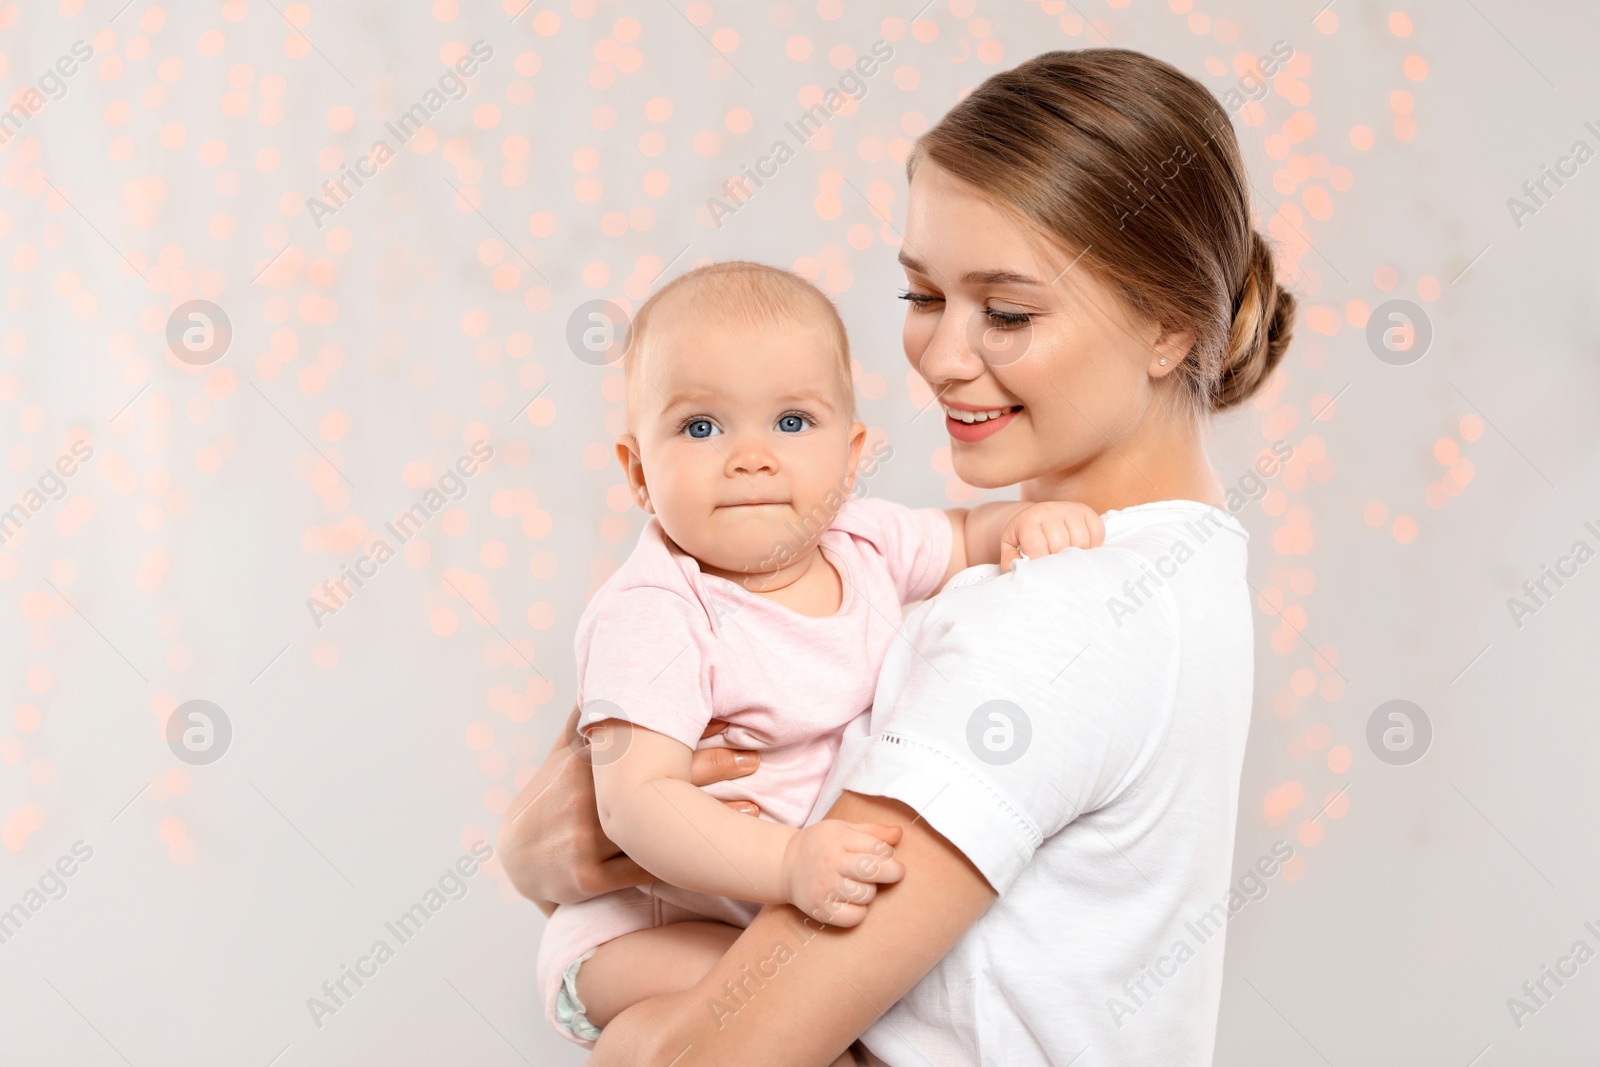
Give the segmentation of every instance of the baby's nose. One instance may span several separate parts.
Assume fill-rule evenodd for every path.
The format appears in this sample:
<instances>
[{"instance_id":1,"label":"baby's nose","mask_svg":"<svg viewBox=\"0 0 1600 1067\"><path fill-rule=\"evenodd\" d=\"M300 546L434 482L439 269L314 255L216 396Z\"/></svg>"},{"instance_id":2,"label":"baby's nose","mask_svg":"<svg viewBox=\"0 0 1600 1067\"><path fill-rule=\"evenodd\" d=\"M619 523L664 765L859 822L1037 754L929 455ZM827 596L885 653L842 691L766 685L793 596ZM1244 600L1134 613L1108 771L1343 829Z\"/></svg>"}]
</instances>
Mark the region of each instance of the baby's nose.
<instances>
[{"instance_id":1,"label":"baby's nose","mask_svg":"<svg viewBox=\"0 0 1600 1067\"><path fill-rule=\"evenodd\" d=\"M729 468L736 473L747 474L761 472L772 472L776 470L776 459L771 449L761 441L744 438L735 441L733 449L729 452Z\"/></svg>"}]
</instances>

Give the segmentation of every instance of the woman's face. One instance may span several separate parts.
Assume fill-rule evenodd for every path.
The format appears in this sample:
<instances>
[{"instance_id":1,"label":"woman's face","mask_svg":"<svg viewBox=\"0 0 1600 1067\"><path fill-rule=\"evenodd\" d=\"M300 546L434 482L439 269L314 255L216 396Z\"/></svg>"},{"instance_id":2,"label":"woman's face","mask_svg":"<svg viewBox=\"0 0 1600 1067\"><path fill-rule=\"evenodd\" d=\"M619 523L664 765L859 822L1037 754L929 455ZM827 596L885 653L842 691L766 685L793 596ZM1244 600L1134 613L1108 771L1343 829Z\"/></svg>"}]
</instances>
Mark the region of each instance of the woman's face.
<instances>
[{"instance_id":1,"label":"woman's face","mask_svg":"<svg viewBox=\"0 0 1600 1067\"><path fill-rule=\"evenodd\" d=\"M1065 251L928 160L921 161L911 182L907 224L899 257L908 278L903 344L908 360L932 388L943 410L956 474L969 485L992 489L1056 473L1072 474L1105 462L1138 433L1152 408L1162 377L1173 371L1193 340L1187 335L1163 335Z\"/></svg>"}]
</instances>

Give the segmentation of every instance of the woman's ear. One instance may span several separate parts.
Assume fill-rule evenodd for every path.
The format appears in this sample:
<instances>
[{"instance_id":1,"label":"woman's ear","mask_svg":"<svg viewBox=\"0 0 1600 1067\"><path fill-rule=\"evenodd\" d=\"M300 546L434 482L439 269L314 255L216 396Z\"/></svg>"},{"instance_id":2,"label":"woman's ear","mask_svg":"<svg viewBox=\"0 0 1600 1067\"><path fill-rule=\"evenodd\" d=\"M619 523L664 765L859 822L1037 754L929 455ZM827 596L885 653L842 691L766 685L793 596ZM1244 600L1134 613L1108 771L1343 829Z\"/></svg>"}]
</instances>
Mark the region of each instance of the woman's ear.
<instances>
[{"instance_id":1,"label":"woman's ear","mask_svg":"<svg viewBox=\"0 0 1600 1067\"><path fill-rule=\"evenodd\" d=\"M1162 329L1152 347L1148 369L1148 373L1155 378L1162 378L1175 371L1192 350L1195 340L1195 333L1191 330L1174 330Z\"/></svg>"},{"instance_id":2,"label":"woman's ear","mask_svg":"<svg viewBox=\"0 0 1600 1067\"><path fill-rule=\"evenodd\" d=\"M632 499L645 513L654 514L645 477L637 440L632 434L625 434L618 437L615 446L615 454L624 471Z\"/></svg>"}]
</instances>

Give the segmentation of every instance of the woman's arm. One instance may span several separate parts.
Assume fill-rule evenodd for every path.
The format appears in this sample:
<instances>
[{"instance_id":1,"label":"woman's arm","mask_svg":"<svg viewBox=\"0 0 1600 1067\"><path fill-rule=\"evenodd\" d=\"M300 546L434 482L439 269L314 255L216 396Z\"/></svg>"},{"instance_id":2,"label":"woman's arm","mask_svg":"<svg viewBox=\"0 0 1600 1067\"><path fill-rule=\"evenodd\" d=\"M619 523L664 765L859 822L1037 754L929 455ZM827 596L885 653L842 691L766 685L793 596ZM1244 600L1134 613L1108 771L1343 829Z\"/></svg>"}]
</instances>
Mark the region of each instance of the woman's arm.
<instances>
[{"instance_id":1,"label":"woman's arm","mask_svg":"<svg viewBox=\"0 0 1600 1067\"><path fill-rule=\"evenodd\" d=\"M605 836L598 821L593 778L587 747L575 730L579 713L575 707L542 765L507 808L497 835L497 855L513 886L549 916L557 903L574 903L617 889L646 883L654 878ZM690 779L697 787L749 775L759 767L759 752L707 747L693 753ZM725 805L748 815L758 815L758 807L749 801L725 801ZM704 736L714 736L726 728L726 723L713 719Z\"/></svg>"},{"instance_id":2,"label":"woman's arm","mask_svg":"<svg viewBox=\"0 0 1600 1067\"><path fill-rule=\"evenodd\" d=\"M862 923L850 930L820 925L789 906L766 906L705 979L684 993L650 999L625 1011L604 1028L588 1067L615 1067L671 1063L676 1067L761 1063L773 1067L825 1067L941 959L988 908L997 895L976 867L902 801L845 792L829 811L828 818L899 826L904 830L894 855L906 867L903 881L882 887Z\"/></svg>"}]
</instances>

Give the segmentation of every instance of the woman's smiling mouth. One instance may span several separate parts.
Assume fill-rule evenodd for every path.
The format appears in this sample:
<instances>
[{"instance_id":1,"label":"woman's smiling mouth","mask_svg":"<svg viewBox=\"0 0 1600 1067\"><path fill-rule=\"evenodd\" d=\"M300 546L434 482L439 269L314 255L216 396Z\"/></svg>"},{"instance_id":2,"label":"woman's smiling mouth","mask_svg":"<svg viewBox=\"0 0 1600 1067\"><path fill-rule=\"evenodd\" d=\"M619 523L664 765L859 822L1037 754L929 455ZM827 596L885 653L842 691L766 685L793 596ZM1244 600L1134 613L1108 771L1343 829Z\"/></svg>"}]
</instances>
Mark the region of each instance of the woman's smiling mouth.
<instances>
[{"instance_id":1,"label":"woman's smiling mouth","mask_svg":"<svg viewBox=\"0 0 1600 1067\"><path fill-rule=\"evenodd\" d=\"M998 432L1011 422L1022 409L1022 405L1011 405L985 409L973 409L948 405L943 405L946 415L946 428L949 435L958 441L973 442L982 440Z\"/></svg>"}]
</instances>

